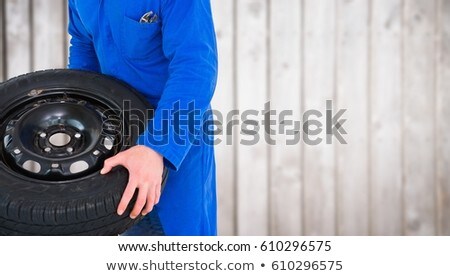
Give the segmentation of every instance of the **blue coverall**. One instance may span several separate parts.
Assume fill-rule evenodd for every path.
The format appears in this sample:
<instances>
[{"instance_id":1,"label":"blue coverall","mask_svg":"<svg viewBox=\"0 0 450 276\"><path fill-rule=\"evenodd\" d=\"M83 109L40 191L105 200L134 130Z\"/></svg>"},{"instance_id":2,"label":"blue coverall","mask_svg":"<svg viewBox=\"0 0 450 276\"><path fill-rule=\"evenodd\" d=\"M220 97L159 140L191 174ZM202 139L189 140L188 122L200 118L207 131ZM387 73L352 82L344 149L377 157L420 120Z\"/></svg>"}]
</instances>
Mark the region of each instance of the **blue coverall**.
<instances>
[{"instance_id":1,"label":"blue coverall","mask_svg":"<svg viewBox=\"0 0 450 276\"><path fill-rule=\"evenodd\" d=\"M69 68L100 72L120 79L138 90L156 107L155 116L138 142L151 148L160 153L164 158L165 165L169 168L169 177L159 203L155 208L160 218L164 231L168 235L217 235L215 166L213 146L204 139L198 139L200 130L203 121L189 120L189 127L195 127L196 143L187 131L187 126L176 126L182 130L177 131L173 120L164 128L168 110L171 117L176 110L190 110L194 108L202 113L208 114L217 79L217 47L211 11L210 0L69 0L69 32L72 37L70 51ZM140 23L141 17L151 11L154 23ZM149 133L150 129L166 131ZM161 143L154 141L168 141Z\"/></svg>"}]
</instances>

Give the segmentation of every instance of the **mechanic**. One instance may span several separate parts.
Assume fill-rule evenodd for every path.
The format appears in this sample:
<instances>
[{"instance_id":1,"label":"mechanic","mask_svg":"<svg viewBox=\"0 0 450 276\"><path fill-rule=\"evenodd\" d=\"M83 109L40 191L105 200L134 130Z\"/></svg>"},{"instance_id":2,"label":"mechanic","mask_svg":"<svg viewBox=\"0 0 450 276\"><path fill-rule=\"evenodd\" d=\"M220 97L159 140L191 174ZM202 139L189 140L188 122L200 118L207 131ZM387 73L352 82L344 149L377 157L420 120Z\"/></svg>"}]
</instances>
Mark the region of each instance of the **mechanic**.
<instances>
[{"instance_id":1,"label":"mechanic","mask_svg":"<svg viewBox=\"0 0 450 276\"><path fill-rule=\"evenodd\" d=\"M198 137L204 135L199 129L204 121L211 114L210 103L215 89L217 77L217 47L211 11L210 0L137 0L131 1L109 0L69 0L69 33L72 37L70 49L69 68L97 72L115 77L127 83L142 93L155 108L154 118L148 124L145 132L140 137L137 145L106 160L101 173L106 174L115 166L123 166L129 170L129 181L116 212L123 216L136 190L138 194L136 203L132 207L130 217L134 219L141 215L147 215L141 222L127 231L124 235L150 235L149 230L159 217L165 235L217 235L215 166L213 146L204 139ZM179 110L194 110L202 115L202 120L189 120L186 126L171 120L165 125ZM164 165L169 168L169 176L162 194L161 184ZM194 133L188 132L193 126Z\"/></svg>"}]
</instances>

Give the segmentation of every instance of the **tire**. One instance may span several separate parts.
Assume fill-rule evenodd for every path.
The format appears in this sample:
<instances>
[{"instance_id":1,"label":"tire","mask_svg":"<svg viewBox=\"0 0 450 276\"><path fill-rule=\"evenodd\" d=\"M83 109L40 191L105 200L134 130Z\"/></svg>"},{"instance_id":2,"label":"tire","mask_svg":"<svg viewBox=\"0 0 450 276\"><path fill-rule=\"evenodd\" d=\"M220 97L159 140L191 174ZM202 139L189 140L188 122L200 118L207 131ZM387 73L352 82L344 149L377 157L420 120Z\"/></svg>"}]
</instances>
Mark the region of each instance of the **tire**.
<instances>
[{"instance_id":1,"label":"tire","mask_svg":"<svg viewBox=\"0 0 450 276\"><path fill-rule=\"evenodd\" d=\"M37 72L21 76L0 84L0 235L118 235L137 223L142 217L133 220L129 218L136 195L122 216L116 215L116 210L128 181L128 171L122 167L117 167L105 176L99 173L105 159L129 148L135 145L139 134L144 130L145 125L137 122L146 122L151 116L151 112L141 112L152 109L151 105L136 91L127 85L115 79L99 74L81 71L60 69ZM68 140L61 145L51 140L56 134L67 136ZM164 186L167 177L167 168L162 177ZM130 109L123 109L124 100ZM80 169L72 169L79 165Z\"/></svg>"}]
</instances>

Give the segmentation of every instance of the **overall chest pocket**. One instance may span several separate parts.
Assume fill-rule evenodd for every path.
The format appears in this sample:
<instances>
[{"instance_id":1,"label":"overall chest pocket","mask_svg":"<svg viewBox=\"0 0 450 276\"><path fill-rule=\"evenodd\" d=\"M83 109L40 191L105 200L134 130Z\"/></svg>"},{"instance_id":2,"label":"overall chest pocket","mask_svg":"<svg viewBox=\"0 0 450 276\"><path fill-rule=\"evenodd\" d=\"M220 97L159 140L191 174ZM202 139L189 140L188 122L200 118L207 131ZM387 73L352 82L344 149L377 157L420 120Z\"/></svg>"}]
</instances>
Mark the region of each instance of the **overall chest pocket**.
<instances>
[{"instance_id":1,"label":"overall chest pocket","mask_svg":"<svg viewBox=\"0 0 450 276\"><path fill-rule=\"evenodd\" d=\"M153 23L141 23L131 18L125 16L122 23L121 36L121 40L120 44L122 53L130 59L145 59L151 56L152 53L156 48L161 46L161 26L160 21Z\"/></svg>"}]
</instances>

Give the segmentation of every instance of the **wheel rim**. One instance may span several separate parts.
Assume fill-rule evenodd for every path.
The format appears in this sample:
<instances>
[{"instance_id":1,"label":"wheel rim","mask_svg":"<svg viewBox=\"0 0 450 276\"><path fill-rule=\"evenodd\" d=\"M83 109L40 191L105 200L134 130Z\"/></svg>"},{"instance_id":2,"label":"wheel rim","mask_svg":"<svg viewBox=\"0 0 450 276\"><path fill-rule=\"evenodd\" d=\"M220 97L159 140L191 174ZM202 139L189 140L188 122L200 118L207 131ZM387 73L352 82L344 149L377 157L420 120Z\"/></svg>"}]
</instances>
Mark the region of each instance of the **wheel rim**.
<instances>
[{"instance_id":1,"label":"wheel rim","mask_svg":"<svg viewBox=\"0 0 450 276\"><path fill-rule=\"evenodd\" d=\"M4 163L12 170L18 173L33 178L50 182L68 180L83 177L101 169L104 160L120 151L124 135L121 114L117 107L106 99L97 98L86 91L63 89L52 89L40 92L41 96L21 100L11 105L9 112L2 120L2 137L3 141L2 154Z\"/></svg>"}]
</instances>

